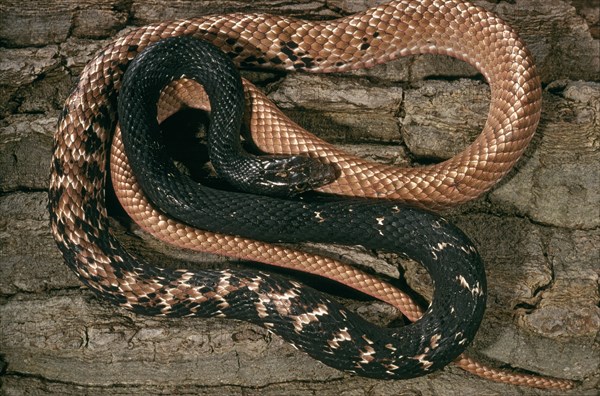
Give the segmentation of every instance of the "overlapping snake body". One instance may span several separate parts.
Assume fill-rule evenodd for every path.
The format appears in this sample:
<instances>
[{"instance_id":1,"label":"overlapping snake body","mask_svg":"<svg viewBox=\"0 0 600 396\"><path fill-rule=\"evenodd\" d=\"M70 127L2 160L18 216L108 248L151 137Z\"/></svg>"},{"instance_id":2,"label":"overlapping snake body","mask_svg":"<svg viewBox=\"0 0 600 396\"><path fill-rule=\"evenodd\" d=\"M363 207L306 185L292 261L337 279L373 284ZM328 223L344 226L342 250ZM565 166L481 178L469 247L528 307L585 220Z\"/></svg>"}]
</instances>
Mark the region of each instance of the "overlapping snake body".
<instances>
[{"instance_id":1,"label":"overlapping snake body","mask_svg":"<svg viewBox=\"0 0 600 396\"><path fill-rule=\"evenodd\" d=\"M156 194L159 204L175 214L186 213L192 209L195 216L185 219L196 225L214 231L222 231L270 241L298 242L306 240L364 245L369 248L399 251L422 263L430 273L435 289L433 303L420 321L401 329L385 329L370 325L358 316L307 288L294 283L267 276L234 271L209 271L185 272L154 268L129 256L108 233L97 227L98 238L91 242L101 249L108 249L104 256L111 261L109 269L115 272L98 279L94 276L85 279L97 292L139 313L172 316L220 316L245 320L261 324L318 359L336 368L378 378L407 378L425 374L446 365L460 354L473 338L482 318L485 304L485 276L477 250L462 233L439 216L409 207L399 207L398 203L366 200L305 202L285 200L197 187L188 180L171 177L177 172L167 157L163 162L153 160L163 155L164 149L148 138L158 134L155 110L145 102L155 103L160 88L174 72L176 78L184 75L213 76L202 81L214 105L208 134L221 133L222 125L230 125L229 87L236 83L220 66L227 59L208 44L192 39L162 40L144 50L140 56L145 62L134 66L158 63L167 51L176 64L163 64L158 77L139 71L145 80L156 80L149 84L130 80L126 74L120 93L129 100L119 102L122 128L129 133L132 165L141 165L140 180L152 175L150 182L159 181L146 190L158 192L169 187L169 194ZM82 268L71 261L77 271L95 269L92 265ZM62 245L66 252L78 251L75 246ZM135 137L130 136L135 131L150 131ZM203 63L191 62L200 55ZM98 195L98 190L84 194Z\"/></svg>"},{"instance_id":2,"label":"overlapping snake body","mask_svg":"<svg viewBox=\"0 0 600 396\"><path fill-rule=\"evenodd\" d=\"M221 222L219 231L277 240L295 224L278 229L278 210L301 214L299 222L308 226L312 235L324 235L322 219L348 219L348 213L359 213L371 223L347 231L337 242L368 245L373 248L392 249L405 242L406 253L426 265L436 286L433 303L422 320L399 331L374 327L318 294L295 283L263 274L243 271L194 271L162 269L138 260L129 255L110 234L104 204L104 189L107 145L116 121L116 98L123 72L131 59L151 42L170 36L191 35L211 41L229 53L240 64L320 71L337 71L373 65L401 55L418 52L448 53L463 59L475 59L479 43L459 50L446 33L431 26L432 21L455 30L466 41L485 33L496 44L494 54L480 58L477 65L492 85L492 111L484 134L465 152L444 164L425 168L416 181L400 182L399 190L410 190L442 205L472 198L488 188L512 166L528 142L539 117L539 84L527 52L511 31L498 33L491 27L501 23L480 8L458 2L408 1L383 5L356 16L325 23L313 23L263 15L237 15L208 17L143 27L113 42L89 63L64 108L55 139L49 203L53 233L67 263L90 288L111 301L139 313L172 316L190 315L231 317L259 323L330 366L379 378L405 378L424 374L442 367L459 354L472 338L480 320L484 303L484 279L477 252L459 231L439 218L391 203L352 202L347 206L304 207L300 204L246 197L238 201L215 192L212 202L240 222ZM271 227L249 214L241 216L254 206L270 213ZM423 215L436 227L422 232ZM445 22L447 14L460 23ZM481 162L467 160L472 154ZM489 141L502 143L489 147ZM364 235L374 235L365 242Z\"/></svg>"}]
</instances>

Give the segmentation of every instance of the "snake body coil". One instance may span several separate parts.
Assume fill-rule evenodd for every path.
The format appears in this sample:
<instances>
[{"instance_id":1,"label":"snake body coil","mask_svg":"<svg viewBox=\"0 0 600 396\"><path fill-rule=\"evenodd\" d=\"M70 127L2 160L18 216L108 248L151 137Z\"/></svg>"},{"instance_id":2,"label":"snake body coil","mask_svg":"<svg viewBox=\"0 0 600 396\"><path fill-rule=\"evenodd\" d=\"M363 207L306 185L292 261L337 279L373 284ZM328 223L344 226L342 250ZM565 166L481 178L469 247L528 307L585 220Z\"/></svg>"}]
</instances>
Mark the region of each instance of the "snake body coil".
<instances>
[{"instance_id":1,"label":"snake body coil","mask_svg":"<svg viewBox=\"0 0 600 396\"><path fill-rule=\"evenodd\" d=\"M217 192L210 199L217 208L205 211L207 221L217 220L219 231L274 241L296 224L279 228L280 211L292 210L309 234L317 237L325 233L322 223L336 219L351 221L353 211L369 222L346 232L334 241L392 250L404 244L404 252L425 265L435 284L434 301L421 321L400 330L377 328L305 287L261 273L224 271L193 272L158 268L131 257L110 234L104 203L104 192L107 145L116 121L116 100L123 73L131 59L152 42L172 36L186 35L204 39L225 50L237 64L329 72L370 66L407 54L429 52L449 54L476 64L492 86L492 104L484 132L465 152L442 164L421 169L415 180L391 175L398 192L409 191L407 200L423 199L425 204L442 206L469 200L492 186L518 159L531 137L539 118L540 84L529 56L516 34L493 15L465 2L424 0L391 2L357 15L330 22L315 23L261 14L214 16L142 27L111 43L88 64L64 108L55 137L49 200L52 231L66 262L87 286L108 300L139 313L172 316L225 316L259 323L325 363L337 368L379 378L404 378L422 375L442 367L459 354L472 338L483 313L485 284L478 254L462 233L439 217L387 202L375 204L358 200L343 206L333 203L317 206L262 198L241 198L241 203ZM261 220L243 214L251 207L269 215ZM421 227L424 217L433 227L425 231ZM241 222L223 222L224 214ZM222 214L218 220L210 217L212 210ZM341 171L352 174L342 162Z\"/></svg>"}]
</instances>

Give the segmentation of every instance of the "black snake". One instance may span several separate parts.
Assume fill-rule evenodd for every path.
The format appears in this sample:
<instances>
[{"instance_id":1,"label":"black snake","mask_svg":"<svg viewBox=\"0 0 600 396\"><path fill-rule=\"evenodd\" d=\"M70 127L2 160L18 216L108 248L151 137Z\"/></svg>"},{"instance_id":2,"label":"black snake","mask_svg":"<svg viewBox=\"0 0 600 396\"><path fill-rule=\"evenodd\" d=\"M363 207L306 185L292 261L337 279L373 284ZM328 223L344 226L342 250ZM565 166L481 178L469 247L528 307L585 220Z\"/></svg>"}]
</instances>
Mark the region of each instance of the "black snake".
<instances>
[{"instance_id":1,"label":"black snake","mask_svg":"<svg viewBox=\"0 0 600 396\"><path fill-rule=\"evenodd\" d=\"M289 242L310 241L356 245L404 253L423 264L431 274L436 290L432 305L422 319L410 327L400 330L366 329L362 322L356 331L354 321L330 322L330 312L342 312L341 308L323 300L310 304L299 298L292 309L301 315L319 312L312 325L302 325L288 333L296 315L284 314L263 314L263 321L276 324L272 330L311 355L337 368L380 377L400 378L426 373L453 360L471 340L481 320L485 303L485 277L477 251L463 234L438 216L389 202L366 200L320 200L316 203L303 200L290 201L240 193L233 193L202 187L191 180L181 176L160 142L160 131L156 115L156 105L160 90L172 80L186 76L201 82L211 101L211 108L208 141L213 165L231 158L230 151L240 150L239 133L243 108L241 81L230 61L212 45L189 38L170 38L150 46L137 57L125 73L119 97L119 115L127 155L139 182L151 198L164 212L199 228L273 242ZM342 353L343 359L338 356L335 336L343 327L348 336L348 350ZM245 173L253 164L247 164L233 173ZM313 339L310 345L297 340L297 336ZM368 362L363 360L365 347L370 351ZM223 312L227 317L239 318L240 314ZM267 283L264 287L278 290L280 286ZM254 313L258 318L266 307L262 306ZM258 174L265 160L255 165ZM233 296L227 299L227 304L236 304ZM276 302L271 310L279 310ZM292 294L306 294L298 290Z\"/></svg>"},{"instance_id":2,"label":"black snake","mask_svg":"<svg viewBox=\"0 0 600 396\"><path fill-rule=\"evenodd\" d=\"M342 205L336 200L316 204L210 192L213 209L202 211L202 218L220 226L218 231L275 241L312 235L323 239L333 221L355 223L333 241L397 251L397 247L426 266L436 286L433 302L422 320L401 330L377 328L307 288L273 276L253 272L164 270L137 260L130 256L109 233L104 202L105 169L108 137L116 122L115 106L122 74L130 60L151 42L170 36L189 35L206 38L225 49L240 64L331 71L370 65L413 52L426 51L450 54L469 60L478 45L463 53L451 48L434 50L434 40L449 40L432 27L449 16L477 25L476 30L493 36L499 20L479 8L459 2L406 1L387 4L349 18L320 24L262 15L228 15L180 21L141 28L113 42L88 64L62 112L55 141L49 199L53 234L68 264L90 288L116 304L140 313L170 316L188 315L232 317L260 324L322 361L337 368L379 378L404 378L422 375L444 366L461 352L473 336L483 313L485 280L476 250L459 230L437 216L387 202L352 201ZM500 34L498 40L505 36L518 49L507 63L526 65L507 80L500 79L506 69L494 69L495 55L478 64L492 84L492 101L498 104L487 124L499 149L482 149L487 153L481 162L492 163L492 172L480 167L462 169L461 161L450 162L444 176L427 173L416 185L422 195L428 192L427 183L471 197L489 187L511 167L529 140L539 117L539 83L526 51L512 33ZM510 117L512 134L504 137L505 122L494 126L503 110L500 102L513 104L518 96L522 100L516 108L520 117ZM400 27L417 32L416 41L433 32L433 38L413 48L396 40ZM464 171L463 180L478 180L475 187L458 189L456 184L435 184L436 177L455 177ZM247 215L248 208L259 208L264 220ZM345 52L344 47L364 51L364 59L355 63L356 50ZM295 215L286 226L279 219L287 211ZM462 33L468 30L449 22L445 26ZM512 91L515 86L513 98L507 102L505 92ZM421 227L423 222L434 226L424 231ZM359 214L360 224L354 220L350 213ZM301 223L305 231L294 233ZM452 195L442 194L444 203ZM225 222L225 215L237 222ZM319 32L330 38L320 40ZM297 39L303 30L305 39Z\"/></svg>"}]
</instances>

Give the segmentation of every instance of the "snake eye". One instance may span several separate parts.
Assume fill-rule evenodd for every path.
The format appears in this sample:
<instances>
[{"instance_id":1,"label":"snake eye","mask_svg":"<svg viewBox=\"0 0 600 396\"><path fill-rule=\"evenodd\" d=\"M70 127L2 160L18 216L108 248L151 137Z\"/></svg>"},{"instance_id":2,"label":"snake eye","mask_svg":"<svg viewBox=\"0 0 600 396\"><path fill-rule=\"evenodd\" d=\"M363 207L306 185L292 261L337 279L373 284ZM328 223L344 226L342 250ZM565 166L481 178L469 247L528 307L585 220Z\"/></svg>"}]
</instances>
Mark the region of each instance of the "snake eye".
<instances>
[{"instance_id":1,"label":"snake eye","mask_svg":"<svg viewBox=\"0 0 600 396\"><path fill-rule=\"evenodd\" d=\"M308 190L311 189L311 185L310 187L307 183L299 183L294 186L294 189L299 192L303 192Z\"/></svg>"}]
</instances>

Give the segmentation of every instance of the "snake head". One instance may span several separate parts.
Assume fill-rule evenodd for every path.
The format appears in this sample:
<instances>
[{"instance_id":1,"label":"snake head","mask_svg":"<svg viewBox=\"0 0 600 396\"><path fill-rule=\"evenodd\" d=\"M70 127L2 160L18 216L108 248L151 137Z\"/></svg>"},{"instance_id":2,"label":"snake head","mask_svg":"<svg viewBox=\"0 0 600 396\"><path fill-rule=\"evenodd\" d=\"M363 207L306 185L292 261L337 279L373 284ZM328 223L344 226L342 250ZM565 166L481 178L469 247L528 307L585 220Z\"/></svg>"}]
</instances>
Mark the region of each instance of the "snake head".
<instances>
[{"instance_id":1,"label":"snake head","mask_svg":"<svg viewBox=\"0 0 600 396\"><path fill-rule=\"evenodd\" d=\"M262 188L261 194L276 196L286 196L290 197L323 186L332 182L338 177L334 166L330 164L326 164L317 159L303 156L263 156L264 164L258 182L257 190Z\"/></svg>"}]
</instances>

